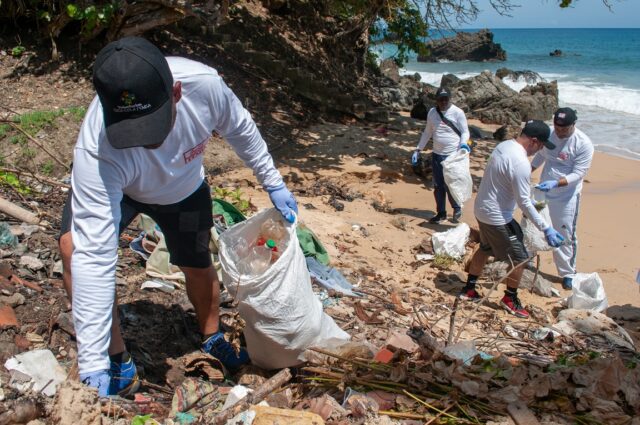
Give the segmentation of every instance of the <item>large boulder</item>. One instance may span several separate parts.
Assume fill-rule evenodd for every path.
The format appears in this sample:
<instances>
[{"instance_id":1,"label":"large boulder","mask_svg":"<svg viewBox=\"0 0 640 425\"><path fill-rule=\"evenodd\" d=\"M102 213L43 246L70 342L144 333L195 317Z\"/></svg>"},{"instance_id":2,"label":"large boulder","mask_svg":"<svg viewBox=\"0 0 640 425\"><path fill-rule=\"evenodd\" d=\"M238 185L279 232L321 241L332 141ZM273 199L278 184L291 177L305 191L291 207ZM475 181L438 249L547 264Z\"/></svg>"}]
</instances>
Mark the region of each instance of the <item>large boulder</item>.
<instances>
[{"instance_id":1,"label":"large boulder","mask_svg":"<svg viewBox=\"0 0 640 425\"><path fill-rule=\"evenodd\" d=\"M385 59L380 63L379 67L382 74L393 81L397 83L400 81L399 67L396 62L392 59Z\"/></svg>"},{"instance_id":2,"label":"large boulder","mask_svg":"<svg viewBox=\"0 0 640 425\"><path fill-rule=\"evenodd\" d=\"M558 96L557 83L554 81L550 83L539 83L534 86L527 86L518 93L489 71L483 71L480 75L460 81L451 88L453 93L452 101L466 112L468 118L476 118L485 123L499 124L518 128L524 120L535 119L547 120L552 116L553 112L558 106Z\"/></svg>"},{"instance_id":3,"label":"large boulder","mask_svg":"<svg viewBox=\"0 0 640 425\"><path fill-rule=\"evenodd\" d=\"M474 33L466 32L458 32L455 37L449 37L431 41L426 45L430 52L429 56L418 56L418 62L436 62L440 60L461 61L502 61L506 60L507 54L498 43L493 43L493 33L486 29Z\"/></svg>"}]
</instances>

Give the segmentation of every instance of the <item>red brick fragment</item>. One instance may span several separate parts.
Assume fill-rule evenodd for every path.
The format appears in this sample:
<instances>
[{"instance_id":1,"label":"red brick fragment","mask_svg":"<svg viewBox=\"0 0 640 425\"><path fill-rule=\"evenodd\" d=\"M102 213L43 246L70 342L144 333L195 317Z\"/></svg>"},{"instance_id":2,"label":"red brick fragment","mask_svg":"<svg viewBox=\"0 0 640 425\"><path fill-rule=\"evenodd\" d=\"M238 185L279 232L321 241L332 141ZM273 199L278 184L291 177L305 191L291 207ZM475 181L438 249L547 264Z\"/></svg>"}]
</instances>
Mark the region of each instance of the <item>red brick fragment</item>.
<instances>
[{"instance_id":1,"label":"red brick fragment","mask_svg":"<svg viewBox=\"0 0 640 425\"><path fill-rule=\"evenodd\" d=\"M14 311L12 307L8 305L0 305L0 330L19 326L17 318Z\"/></svg>"}]
</instances>

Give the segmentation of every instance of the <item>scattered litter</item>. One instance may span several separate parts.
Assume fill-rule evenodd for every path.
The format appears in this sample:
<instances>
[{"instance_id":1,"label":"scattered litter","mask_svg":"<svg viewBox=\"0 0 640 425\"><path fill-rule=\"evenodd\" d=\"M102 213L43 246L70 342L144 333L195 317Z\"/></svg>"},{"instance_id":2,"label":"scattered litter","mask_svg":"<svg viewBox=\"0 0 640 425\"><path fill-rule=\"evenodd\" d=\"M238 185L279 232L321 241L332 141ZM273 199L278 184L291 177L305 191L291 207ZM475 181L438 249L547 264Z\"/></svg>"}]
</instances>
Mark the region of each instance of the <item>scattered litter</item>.
<instances>
[{"instance_id":1,"label":"scattered litter","mask_svg":"<svg viewBox=\"0 0 640 425\"><path fill-rule=\"evenodd\" d=\"M154 279L152 280L148 280L142 283L141 289L158 289L164 292L170 293L174 292L176 288L173 282L166 281L158 279Z\"/></svg>"},{"instance_id":2,"label":"scattered litter","mask_svg":"<svg viewBox=\"0 0 640 425\"><path fill-rule=\"evenodd\" d=\"M18 240L16 236L12 232L9 225L5 222L0 222L0 247L5 248L14 248L18 244Z\"/></svg>"},{"instance_id":3,"label":"scattered litter","mask_svg":"<svg viewBox=\"0 0 640 425\"><path fill-rule=\"evenodd\" d=\"M234 405L243 398L249 394L254 391L242 385L236 385L230 390L224 403L221 409L221 411L225 410Z\"/></svg>"},{"instance_id":4,"label":"scattered litter","mask_svg":"<svg viewBox=\"0 0 640 425\"><path fill-rule=\"evenodd\" d=\"M558 315L558 322L554 325L554 329L557 329L567 335L572 335L577 331L593 337L598 337L604 340L606 346L611 344L631 350L635 352L635 346L633 341L625 329L618 325L614 320L603 314L598 312L574 309L564 309ZM591 348L596 348L593 342Z\"/></svg>"},{"instance_id":5,"label":"scattered litter","mask_svg":"<svg viewBox=\"0 0 640 425\"><path fill-rule=\"evenodd\" d=\"M20 261L19 262L20 266L25 267L31 270L37 271L43 269L45 266L43 262L38 258L33 256L27 255L25 255L20 257Z\"/></svg>"},{"instance_id":6,"label":"scattered litter","mask_svg":"<svg viewBox=\"0 0 640 425\"><path fill-rule=\"evenodd\" d=\"M415 258L419 261L430 261L434 259L435 257L435 255L431 254L416 254Z\"/></svg>"},{"instance_id":7,"label":"scattered litter","mask_svg":"<svg viewBox=\"0 0 640 425\"><path fill-rule=\"evenodd\" d=\"M493 356L477 350L475 345L475 341L471 340L465 340L452 345L450 345L444 348L443 353L448 356L452 358L461 360L464 364L469 365L473 359L478 355L483 359L488 360L493 358Z\"/></svg>"},{"instance_id":8,"label":"scattered litter","mask_svg":"<svg viewBox=\"0 0 640 425\"><path fill-rule=\"evenodd\" d=\"M358 297L362 295L353 292L353 285L347 281L345 277L337 270L329 266L322 265L314 257L306 257L306 261L307 267L312 278L320 285L326 289L335 291L347 296Z\"/></svg>"},{"instance_id":9,"label":"scattered litter","mask_svg":"<svg viewBox=\"0 0 640 425\"><path fill-rule=\"evenodd\" d=\"M54 355L50 350L34 350L19 354L7 360L4 365L7 370L11 372L12 377L10 382L11 386L23 392L31 390L42 393L50 397L56 394L57 386L66 379L66 374L63 368L59 364Z\"/></svg>"}]
</instances>

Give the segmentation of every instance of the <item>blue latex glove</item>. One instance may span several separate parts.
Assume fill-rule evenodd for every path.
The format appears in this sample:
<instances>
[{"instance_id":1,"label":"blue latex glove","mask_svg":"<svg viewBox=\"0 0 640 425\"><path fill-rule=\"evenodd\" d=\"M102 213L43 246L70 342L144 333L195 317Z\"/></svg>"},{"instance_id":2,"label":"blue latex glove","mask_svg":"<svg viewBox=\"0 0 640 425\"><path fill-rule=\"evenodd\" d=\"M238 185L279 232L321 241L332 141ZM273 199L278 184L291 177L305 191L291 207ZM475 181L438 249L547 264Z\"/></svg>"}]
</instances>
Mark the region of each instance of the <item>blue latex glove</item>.
<instances>
[{"instance_id":1,"label":"blue latex glove","mask_svg":"<svg viewBox=\"0 0 640 425\"><path fill-rule=\"evenodd\" d=\"M540 190L546 192L555 188L558 187L558 181L556 180L548 180L541 183L536 186L535 187Z\"/></svg>"},{"instance_id":2,"label":"blue latex glove","mask_svg":"<svg viewBox=\"0 0 640 425\"><path fill-rule=\"evenodd\" d=\"M110 375L108 370L102 370L84 374L80 374L80 379L82 383L90 387L97 388L99 397L107 397L110 383Z\"/></svg>"},{"instance_id":3,"label":"blue latex glove","mask_svg":"<svg viewBox=\"0 0 640 425\"><path fill-rule=\"evenodd\" d=\"M544 233L547 241L550 246L555 247L559 247L562 243L564 241L564 237L552 227L548 227L548 228L544 230Z\"/></svg>"},{"instance_id":4,"label":"blue latex glove","mask_svg":"<svg viewBox=\"0 0 640 425\"><path fill-rule=\"evenodd\" d=\"M463 149L467 151L469 153L471 152L471 148L465 143L461 144L459 149L461 150Z\"/></svg>"},{"instance_id":5,"label":"blue latex glove","mask_svg":"<svg viewBox=\"0 0 640 425\"><path fill-rule=\"evenodd\" d=\"M416 166L418 164L419 156L419 151L417 150L415 151L414 151L411 158L411 162L412 166Z\"/></svg>"},{"instance_id":6,"label":"blue latex glove","mask_svg":"<svg viewBox=\"0 0 640 425\"><path fill-rule=\"evenodd\" d=\"M281 185L271 189L267 189L271 200L276 209L278 209L286 220L291 223L295 222L295 217L298 213L298 207L295 199L284 183Z\"/></svg>"}]
</instances>

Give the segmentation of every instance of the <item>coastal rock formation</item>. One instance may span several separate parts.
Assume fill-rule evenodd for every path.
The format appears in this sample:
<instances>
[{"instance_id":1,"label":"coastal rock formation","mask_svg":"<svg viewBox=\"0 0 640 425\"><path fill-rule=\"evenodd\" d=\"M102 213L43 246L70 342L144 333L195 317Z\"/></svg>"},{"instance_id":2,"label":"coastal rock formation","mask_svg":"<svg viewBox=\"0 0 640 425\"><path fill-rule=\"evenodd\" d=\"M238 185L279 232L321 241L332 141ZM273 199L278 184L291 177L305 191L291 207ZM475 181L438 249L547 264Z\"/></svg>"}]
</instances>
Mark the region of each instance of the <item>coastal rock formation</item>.
<instances>
[{"instance_id":1,"label":"coastal rock formation","mask_svg":"<svg viewBox=\"0 0 640 425\"><path fill-rule=\"evenodd\" d=\"M398 83L400 80L399 68L395 61L391 59L385 59L379 65L381 73L386 77L389 78L395 82Z\"/></svg>"},{"instance_id":2,"label":"coastal rock formation","mask_svg":"<svg viewBox=\"0 0 640 425\"><path fill-rule=\"evenodd\" d=\"M425 56L418 56L418 62L436 62L440 60L461 61L502 61L506 60L507 54L498 43L493 43L493 33L486 29L474 33L464 32L457 33L455 37L449 37L430 41L427 45L431 55Z\"/></svg>"},{"instance_id":3,"label":"coastal rock formation","mask_svg":"<svg viewBox=\"0 0 640 425\"><path fill-rule=\"evenodd\" d=\"M556 57L564 55L560 49L556 49L548 54L551 56L556 56Z\"/></svg>"},{"instance_id":4,"label":"coastal rock formation","mask_svg":"<svg viewBox=\"0 0 640 425\"><path fill-rule=\"evenodd\" d=\"M514 82L517 81L522 80L529 84L535 84L544 79L537 72L529 70L515 71L504 67L498 69L495 74L498 78L502 79L507 78Z\"/></svg>"},{"instance_id":5,"label":"coastal rock formation","mask_svg":"<svg viewBox=\"0 0 640 425\"><path fill-rule=\"evenodd\" d=\"M466 112L469 118L477 118L483 122L511 126L520 126L522 122L531 119L547 120L552 116L553 112L558 106L558 91L556 82L546 83L542 82L532 86L527 86L519 93L509 87L499 78L488 71L484 71L478 76L460 81L451 87L453 95L452 101Z\"/></svg>"}]
</instances>

